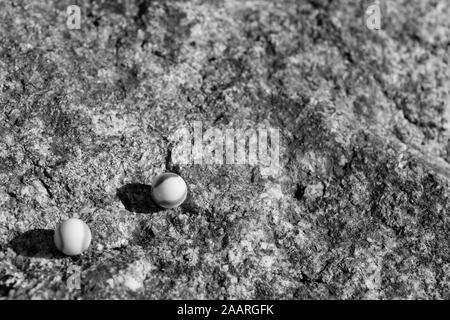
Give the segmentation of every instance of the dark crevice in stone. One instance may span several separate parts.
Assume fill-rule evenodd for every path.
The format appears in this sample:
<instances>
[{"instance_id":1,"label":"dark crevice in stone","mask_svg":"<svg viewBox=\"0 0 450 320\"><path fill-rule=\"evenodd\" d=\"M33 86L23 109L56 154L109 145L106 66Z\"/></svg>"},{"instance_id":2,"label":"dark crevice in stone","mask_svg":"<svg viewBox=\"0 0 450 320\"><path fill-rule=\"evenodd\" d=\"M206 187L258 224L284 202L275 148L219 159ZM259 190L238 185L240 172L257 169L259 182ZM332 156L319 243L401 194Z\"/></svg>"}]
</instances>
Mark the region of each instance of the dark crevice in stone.
<instances>
[{"instance_id":1,"label":"dark crevice in stone","mask_svg":"<svg viewBox=\"0 0 450 320\"><path fill-rule=\"evenodd\" d=\"M303 198L306 188L307 187L300 184L298 184L294 196L295 199L300 200Z\"/></svg>"}]
</instances>

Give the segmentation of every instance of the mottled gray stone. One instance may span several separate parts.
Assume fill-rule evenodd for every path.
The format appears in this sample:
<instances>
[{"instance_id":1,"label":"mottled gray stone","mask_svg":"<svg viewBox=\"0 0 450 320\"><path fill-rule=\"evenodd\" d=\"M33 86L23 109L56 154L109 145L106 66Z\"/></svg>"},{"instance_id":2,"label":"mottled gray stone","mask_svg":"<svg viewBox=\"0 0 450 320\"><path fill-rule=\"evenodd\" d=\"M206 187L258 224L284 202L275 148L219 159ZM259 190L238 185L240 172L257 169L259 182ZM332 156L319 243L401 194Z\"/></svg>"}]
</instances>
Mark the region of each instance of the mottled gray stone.
<instances>
[{"instance_id":1,"label":"mottled gray stone","mask_svg":"<svg viewBox=\"0 0 450 320\"><path fill-rule=\"evenodd\" d=\"M382 31L371 31L364 27L364 8L359 1L150 1L82 2L81 30L67 30L65 9L72 1L9 1L0 1L0 297L7 299L195 298L358 299L450 299L450 226L449 207L450 153L450 51L450 6L447 0L386 1L382 10ZM169 134L195 121L202 121L204 127L237 128L260 124L281 130L280 175L273 177L260 175L259 168L246 165L179 165L171 163ZM94 239L90 249L80 257L63 257L51 244L51 231L61 218L78 217L90 225ZM161 211L148 200L151 177L167 170L179 173L189 185L189 198L181 208Z\"/></svg>"}]
</instances>

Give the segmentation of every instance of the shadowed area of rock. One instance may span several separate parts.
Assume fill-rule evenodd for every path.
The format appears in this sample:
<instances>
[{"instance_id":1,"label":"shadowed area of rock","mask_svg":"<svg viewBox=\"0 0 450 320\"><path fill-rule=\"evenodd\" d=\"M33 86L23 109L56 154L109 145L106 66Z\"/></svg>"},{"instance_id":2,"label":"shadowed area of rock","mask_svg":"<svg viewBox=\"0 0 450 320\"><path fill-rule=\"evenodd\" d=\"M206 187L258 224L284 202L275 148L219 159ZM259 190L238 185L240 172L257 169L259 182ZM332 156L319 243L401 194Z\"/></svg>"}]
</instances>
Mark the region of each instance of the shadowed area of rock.
<instances>
[{"instance_id":1,"label":"shadowed area of rock","mask_svg":"<svg viewBox=\"0 0 450 320\"><path fill-rule=\"evenodd\" d=\"M117 196L128 211L140 213L154 213L164 210L159 206L152 200L151 194L152 186L138 183L131 183L133 184L128 184L122 187L117 190Z\"/></svg>"},{"instance_id":2,"label":"shadowed area of rock","mask_svg":"<svg viewBox=\"0 0 450 320\"><path fill-rule=\"evenodd\" d=\"M25 232L15 237L9 242L9 246L13 249L16 254L28 257L47 258L61 258L62 255L56 250L53 239L54 230L38 229L34 229Z\"/></svg>"}]
</instances>

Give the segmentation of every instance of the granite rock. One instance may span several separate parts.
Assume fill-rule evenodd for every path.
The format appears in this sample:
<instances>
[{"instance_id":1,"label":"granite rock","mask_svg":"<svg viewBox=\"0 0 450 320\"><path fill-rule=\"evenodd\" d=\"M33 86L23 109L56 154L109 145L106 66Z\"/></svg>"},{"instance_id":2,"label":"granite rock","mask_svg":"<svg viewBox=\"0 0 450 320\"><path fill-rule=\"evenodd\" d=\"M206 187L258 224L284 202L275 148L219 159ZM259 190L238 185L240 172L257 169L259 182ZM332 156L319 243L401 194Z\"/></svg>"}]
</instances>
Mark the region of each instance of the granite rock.
<instances>
[{"instance_id":1,"label":"granite rock","mask_svg":"<svg viewBox=\"0 0 450 320\"><path fill-rule=\"evenodd\" d=\"M80 30L69 30L66 24L68 1L0 1L0 299L179 299L450 299L450 239L449 192L450 170L450 6L448 0L381 1L382 30L368 30L363 15L370 1L255 1L78 1L82 13ZM203 128L244 129L260 125L280 130L279 174L263 176L258 165L174 164L170 136L180 127L201 121ZM51 240L53 229L62 218L79 217L89 224L94 238L90 249L80 257L66 257L56 251ZM178 172L187 182L190 196L182 207L163 211L149 200L151 177L166 171Z\"/></svg>"}]
</instances>

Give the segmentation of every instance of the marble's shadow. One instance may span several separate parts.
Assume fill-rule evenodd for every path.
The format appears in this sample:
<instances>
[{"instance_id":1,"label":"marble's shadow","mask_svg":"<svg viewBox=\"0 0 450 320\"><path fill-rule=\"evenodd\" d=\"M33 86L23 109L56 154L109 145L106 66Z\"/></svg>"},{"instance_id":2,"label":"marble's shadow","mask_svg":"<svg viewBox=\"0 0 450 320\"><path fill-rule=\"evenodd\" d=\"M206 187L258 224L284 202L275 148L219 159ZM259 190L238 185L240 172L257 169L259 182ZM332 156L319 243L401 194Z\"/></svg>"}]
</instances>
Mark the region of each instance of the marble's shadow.
<instances>
[{"instance_id":1,"label":"marble's shadow","mask_svg":"<svg viewBox=\"0 0 450 320\"><path fill-rule=\"evenodd\" d=\"M53 258L60 258L64 257L56 248L53 240L54 230L44 229L34 229L25 232L13 238L9 243L9 245L16 254L28 257Z\"/></svg>"},{"instance_id":2,"label":"marble's shadow","mask_svg":"<svg viewBox=\"0 0 450 320\"><path fill-rule=\"evenodd\" d=\"M153 200L151 196L152 186L139 183L130 183L132 184L127 184L118 189L117 190L117 196L124 206L126 210L133 212L140 213L154 213L162 211L164 209L156 204Z\"/></svg>"}]
</instances>

